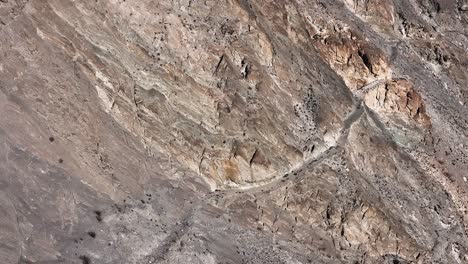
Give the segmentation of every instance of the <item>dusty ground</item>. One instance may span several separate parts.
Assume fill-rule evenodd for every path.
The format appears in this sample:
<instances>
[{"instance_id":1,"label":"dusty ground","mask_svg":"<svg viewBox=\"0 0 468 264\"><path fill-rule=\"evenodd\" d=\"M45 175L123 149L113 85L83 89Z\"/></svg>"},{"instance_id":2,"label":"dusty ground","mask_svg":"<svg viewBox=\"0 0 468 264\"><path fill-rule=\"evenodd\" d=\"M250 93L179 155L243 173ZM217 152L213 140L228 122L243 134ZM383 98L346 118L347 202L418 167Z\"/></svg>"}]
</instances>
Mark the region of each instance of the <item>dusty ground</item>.
<instances>
[{"instance_id":1,"label":"dusty ground","mask_svg":"<svg viewBox=\"0 0 468 264\"><path fill-rule=\"evenodd\" d=\"M468 0L281 0L133 0L0 0L0 263L80 263L353 263L468 263L467 209L468 149Z\"/></svg>"}]
</instances>

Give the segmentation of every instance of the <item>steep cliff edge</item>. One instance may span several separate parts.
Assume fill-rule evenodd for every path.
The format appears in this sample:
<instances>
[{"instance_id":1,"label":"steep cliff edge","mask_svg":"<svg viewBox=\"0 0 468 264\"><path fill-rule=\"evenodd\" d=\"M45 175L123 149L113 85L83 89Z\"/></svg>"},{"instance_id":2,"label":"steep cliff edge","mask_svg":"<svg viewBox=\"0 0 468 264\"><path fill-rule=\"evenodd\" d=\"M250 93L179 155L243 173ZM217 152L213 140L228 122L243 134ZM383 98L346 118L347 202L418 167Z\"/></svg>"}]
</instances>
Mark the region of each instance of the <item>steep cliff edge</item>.
<instances>
[{"instance_id":1,"label":"steep cliff edge","mask_svg":"<svg viewBox=\"0 0 468 264\"><path fill-rule=\"evenodd\" d=\"M468 263L467 211L468 151L468 2L461 0L338 0L329 1L271 0L177 1L73 0L0 0L0 184L0 263L383 263Z\"/></svg>"}]
</instances>

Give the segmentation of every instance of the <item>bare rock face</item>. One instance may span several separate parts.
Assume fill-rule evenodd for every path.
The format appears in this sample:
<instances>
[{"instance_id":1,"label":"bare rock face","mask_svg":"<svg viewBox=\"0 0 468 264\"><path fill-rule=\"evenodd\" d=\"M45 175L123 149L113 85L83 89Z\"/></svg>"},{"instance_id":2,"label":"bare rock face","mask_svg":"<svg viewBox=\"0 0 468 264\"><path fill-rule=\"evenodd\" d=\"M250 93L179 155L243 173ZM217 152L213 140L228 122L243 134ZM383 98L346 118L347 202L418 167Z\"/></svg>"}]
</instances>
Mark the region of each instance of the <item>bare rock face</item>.
<instances>
[{"instance_id":1,"label":"bare rock face","mask_svg":"<svg viewBox=\"0 0 468 264\"><path fill-rule=\"evenodd\" d=\"M337 0L327 1L273 0L180 1L70 0L0 0L0 212L0 263L393 263L468 263L468 199L466 195L468 176L468 37L468 2L452 0Z\"/></svg>"},{"instance_id":2,"label":"bare rock face","mask_svg":"<svg viewBox=\"0 0 468 264\"><path fill-rule=\"evenodd\" d=\"M278 32L267 32L261 28L284 27L283 23L275 20L256 21L243 4L232 2L227 7L214 1L210 3L175 4L141 1L137 4L128 2L107 2L71 5L66 2L48 3L42 13L32 11L32 16L38 19L37 36L42 40L53 38L54 28L39 21L46 16L56 16L69 30L61 36L66 45L61 47L63 51L73 57L88 79L92 79L103 110L124 128L143 141L148 147L161 149L204 177L218 187L231 183L237 184L263 182L300 164L312 155L311 146L317 145L317 149L329 147L333 142L340 124L353 103L345 85L339 85L338 93L334 87L323 89L317 81L317 73L308 70L321 63L321 59L301 55L312 48L289 47ZM80 40L80 47L73 43L77 35L90 36ZM332 121L322 126L320 120L330 117ZM342 102L342 106L334 108L333 100ZM99 17L95 15L96 10L106 10ZM142 9L141 13L131 12L133 8ZM116 66L107 68L107 62ZM108 23L110 16L115 23ZM216 12L216 16L205 16Z\"/></svg>"}]
</instances>

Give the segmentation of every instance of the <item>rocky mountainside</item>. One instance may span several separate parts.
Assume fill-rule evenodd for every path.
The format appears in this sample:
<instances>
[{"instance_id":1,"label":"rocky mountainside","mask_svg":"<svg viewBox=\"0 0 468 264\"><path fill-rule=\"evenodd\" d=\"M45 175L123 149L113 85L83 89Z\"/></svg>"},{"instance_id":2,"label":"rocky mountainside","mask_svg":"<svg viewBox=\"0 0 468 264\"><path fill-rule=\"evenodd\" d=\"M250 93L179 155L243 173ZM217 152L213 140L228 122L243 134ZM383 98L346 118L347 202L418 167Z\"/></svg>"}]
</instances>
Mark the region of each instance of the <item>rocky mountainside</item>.
<instances>
[{"instance_id":1,"label":"rocky mountainside","mask_svg":"<svg viewBox=\"0 0 468 264\"><path fill-rule=\"evenodd\" d=\"M288 263L390 263L468 263L468 40L468 0L47 0L0 0L0 264L107 263Z\"/></svg>"}]
</instances>

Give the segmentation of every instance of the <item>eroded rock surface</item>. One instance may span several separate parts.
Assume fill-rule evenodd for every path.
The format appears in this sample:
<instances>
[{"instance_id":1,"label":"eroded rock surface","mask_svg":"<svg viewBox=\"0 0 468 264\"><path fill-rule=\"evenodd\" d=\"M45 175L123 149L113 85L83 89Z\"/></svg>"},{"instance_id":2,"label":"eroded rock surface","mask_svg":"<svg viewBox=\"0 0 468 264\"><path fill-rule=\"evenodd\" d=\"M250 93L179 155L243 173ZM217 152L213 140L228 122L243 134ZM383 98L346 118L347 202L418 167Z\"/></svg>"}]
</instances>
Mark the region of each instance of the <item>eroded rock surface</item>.
<instances>
[{"instance_id":1,"label":"eroded rock surface","mask_svg":"<svg viewBox=\"0 0 468 264\"><path fill-rule=\"evenodd\" d=\"M0 263L8 263L401 263L468 263L467 211L468 131L468 2L461 0L357 0L310 1L228 0L223 1L115 0L0 0L0 138Z\"/></svg>"}]
</instances>

